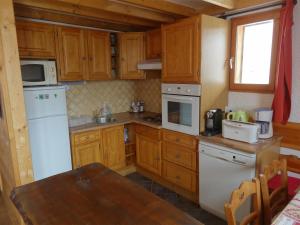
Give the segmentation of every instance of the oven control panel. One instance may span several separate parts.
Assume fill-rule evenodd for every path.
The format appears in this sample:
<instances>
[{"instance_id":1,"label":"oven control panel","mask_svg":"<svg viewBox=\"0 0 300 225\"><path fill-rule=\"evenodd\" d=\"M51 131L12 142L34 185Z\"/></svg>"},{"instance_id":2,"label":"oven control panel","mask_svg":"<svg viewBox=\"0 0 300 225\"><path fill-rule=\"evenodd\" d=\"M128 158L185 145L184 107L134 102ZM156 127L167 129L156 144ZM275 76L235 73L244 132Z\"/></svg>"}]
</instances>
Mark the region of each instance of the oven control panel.
<instances>
[{"instance_id":1,"label":"oven control panel","mask_svg":"<svg viewBox=\"0 0 300 225\"><path fill-rule=\"evenodd\" d=\"M164 84L163 82L162 87L162 93L165 94L183 95L194 96L201 96L201 85L199 84Z\"/></svg>"}]
</instances>

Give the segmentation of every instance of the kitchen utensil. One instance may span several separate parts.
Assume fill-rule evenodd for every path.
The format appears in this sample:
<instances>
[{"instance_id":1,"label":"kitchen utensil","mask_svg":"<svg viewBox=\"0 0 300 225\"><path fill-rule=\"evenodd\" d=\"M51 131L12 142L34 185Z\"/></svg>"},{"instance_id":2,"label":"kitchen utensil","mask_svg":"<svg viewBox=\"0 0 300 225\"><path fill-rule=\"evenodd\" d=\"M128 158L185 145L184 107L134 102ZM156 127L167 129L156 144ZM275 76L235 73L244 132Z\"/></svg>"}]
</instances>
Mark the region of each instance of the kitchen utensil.
<instances>
[{"instance_id":1,"label":"kitchen utensil","mask_svg":"<svg viewBox=\"0 0 300 225\"><path fill-rule=\"evenodd\" d=\"M230 120L242 122L248 122L249 120L249 116L247 112L239 110L240 111L232 112L228 113L227 115L227 119Z\"/></svg>"}]
</instances>

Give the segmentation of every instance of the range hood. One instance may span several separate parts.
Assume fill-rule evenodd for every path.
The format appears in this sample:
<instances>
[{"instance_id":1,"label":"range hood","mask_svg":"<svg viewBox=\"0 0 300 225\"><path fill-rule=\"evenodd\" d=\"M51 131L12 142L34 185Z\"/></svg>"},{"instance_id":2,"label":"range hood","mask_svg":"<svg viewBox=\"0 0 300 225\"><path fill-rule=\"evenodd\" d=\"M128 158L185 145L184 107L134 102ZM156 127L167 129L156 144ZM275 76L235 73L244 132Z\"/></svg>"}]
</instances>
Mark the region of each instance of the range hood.
<instances>
[{"instance_id":1,"label":"range hood","mask_svg":"<svg viewBox=\"0 0 300 225\"><path fill-rule=\"evenodd\" d=\"M138 69L143 70L161 70L162 68L162 66L161 59L151 59L143 61L142 62L138 64Z\"/></svg>"}]
</instances>

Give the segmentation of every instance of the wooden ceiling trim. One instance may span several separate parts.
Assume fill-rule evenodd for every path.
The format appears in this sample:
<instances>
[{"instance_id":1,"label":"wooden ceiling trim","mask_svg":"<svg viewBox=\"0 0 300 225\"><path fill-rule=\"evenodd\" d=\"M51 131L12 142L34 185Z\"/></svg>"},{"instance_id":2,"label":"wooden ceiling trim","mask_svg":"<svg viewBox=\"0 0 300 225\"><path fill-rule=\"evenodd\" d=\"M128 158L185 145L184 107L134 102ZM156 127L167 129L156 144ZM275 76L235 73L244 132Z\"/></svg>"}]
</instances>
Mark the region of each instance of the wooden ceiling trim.
<instances>
[{"instance_id":1,"label":"wooden ceiling trim","mask_svg":"<svg viewBox=\"0 0 300 225\"><path fill-rule=\"evenodd\" d=\"M103 0L53 0L53 1L69 3L75 5L79 6L83 6L93 8L104 10L104 11L116 13L128 16L134 16L132 17L142 18L159 22L164 23L171 23L175 21L177 16L173 16L165 14L151 10L138 7L135 7L131 5L121 4L115 1Z\"/></svg>"},{"instance_id":2,"label":"wooden ceiling trim","mask_svg":"<svg viewBox=\"0 0 300 225\"><path fill-rule=\"evenodd\" d=\"M135 5L144 7L165 12L168 13L175 14L183 16L192 16L198 13L197 12L194 8L193 8L177 4L171 3L173 2L168 2L164 0L159 1L155 0L116 0L119 2L134 4Z\"/></svg>"},{"instance_id":3,"label":"wooden ceiling trim","mask_svg":"<svg viewBox=\"0 0 300 225\"><path fill-rule=\"evenodd\" d=\"M214 5L222 7L226 9L234 9L235 5L235 1L233 0L201 0L203 1L211 4ZM242 0L238 0L236 1L240 1Z\"/></svg>"},{"instance_id":4,"label":"wooden ceiling trim","mask_svg":"<svg viewBox=\"0 0 300 225\"><path fill-rule=\"evenodd\" d=\"M274 3L283 2L282 0L235 0L235 7L233 8L238 9L239 9L251 7L261 5Z\"/></svg>"},{"instance_id":5,"label":"wooden ceiling trim","mask_svg":"<svg viewBox=\"0 0 300 225\"><path fill-rule=\"evenodd\" d=\"M120 24L116 24L108 22L101 21L91 18L84 17L76 15L64 14L36 8L29 7L17 4L14 5L15 16L28 19L34 19L52 22L62 23L66 24L75 25L94 28L117 31L130 32L145 31L149 29L149 27L134 25Z\"/></svg>"},{"instance_id":6,"label":"wooden ceiling trim","mask_svg":"<svg viewBox=\"0 0 300 225\"><path fill-rule=\"evenodd\" d=\"M31 0L14 0L14 3L19 5L46 10L55 14L63 13L72 16L80 16L105 22L110 22L116 24L123 24L131 26L144 27L149 29L159 27L160 23L144 19L136 18L135 17L122 15L97 9L74 5L62 2L53 1L53 0L49 1Z\"/></svg>"}]
</instances>

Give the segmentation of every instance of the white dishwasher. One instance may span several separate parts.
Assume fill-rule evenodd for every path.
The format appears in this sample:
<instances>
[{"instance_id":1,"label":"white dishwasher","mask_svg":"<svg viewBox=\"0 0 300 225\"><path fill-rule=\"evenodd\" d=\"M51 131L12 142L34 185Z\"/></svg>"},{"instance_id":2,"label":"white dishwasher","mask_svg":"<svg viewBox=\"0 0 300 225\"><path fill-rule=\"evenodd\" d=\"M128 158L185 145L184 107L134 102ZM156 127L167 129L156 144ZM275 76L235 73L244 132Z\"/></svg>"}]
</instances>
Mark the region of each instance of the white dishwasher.
<instances>
[{"instance_id":1,"label":"white dishwasher","mask_svg":"<svg viewBox=\"0 0 300 225\"><path fill-rule=\"evenodd\" d=\"M233 190L238 188L243 180L250 180L255 177L256 154L251 154L219 145L201 141L199 145L199 177L199 201L201 208L202 208L221 218L225 219L224 204L229 201ZM250 212L251 203L249 199L242 208L237 211L237 220Z\"/></svg>"}]
</instances>

